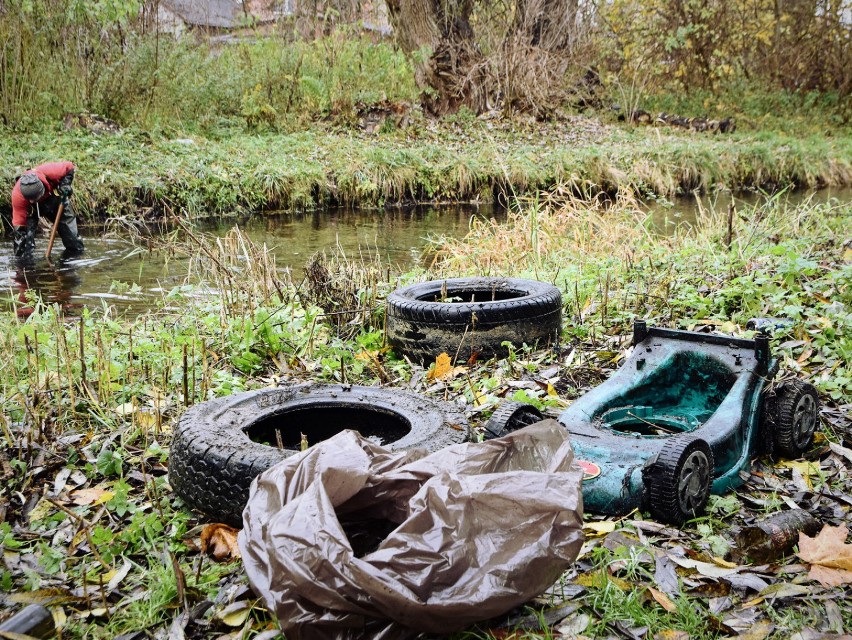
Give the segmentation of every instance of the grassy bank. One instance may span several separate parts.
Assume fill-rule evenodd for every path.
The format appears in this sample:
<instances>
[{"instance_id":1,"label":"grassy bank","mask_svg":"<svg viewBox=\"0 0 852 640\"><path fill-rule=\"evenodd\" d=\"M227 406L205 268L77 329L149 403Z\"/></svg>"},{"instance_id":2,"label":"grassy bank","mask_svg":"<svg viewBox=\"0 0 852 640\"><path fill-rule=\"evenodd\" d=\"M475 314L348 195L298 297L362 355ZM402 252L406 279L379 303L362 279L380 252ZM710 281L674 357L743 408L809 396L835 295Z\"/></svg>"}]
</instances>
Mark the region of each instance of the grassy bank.
<instances>
[{"instance_id":1,"label":"grassy bank","mask_svg":"<svg viewBox=\"0 0 852 640\"><path fill-rule=\"evenodd\" d=\"M841 453L852 444L852 375L850 251L842 242L852 222L852 207L825 205L784 209L778 200L741 212L729 230L726 214L707 213L702 230L664 238L648 233L646 217L627 199L605 209L559 193L526 202L505 226L480 225L462 242L448 243L433 271L386 281L383 266L326 261L299 290L279 277L270 256L235 235L218 243L195 238L163 249L195 256L188 284L164 295L162 310L126 321L98 310L72 320L38 304L25 323L9 312L0 316L0 350L2 354L0 484L0 587L11 603L45 602L57 610L65 638L105 638L141 630L162 633L181 626L190 637L274 634L275 623L247 589L239 561L218 564L198 551L203 520L188 511L170 490L166 469L171 431L186 405L240 390L305 379L399 386L458 403L477 426L504 397L530 401L554 413L610 374L625 351L633 317L672 327L708 327L742 336L745 319L755 314L787 316L796 324L773 341L786 376L796 375L817 385L824 405L818 443L807 456L814 468L761 460L743 490L712 502L709 515L678 532L656 529L638 513L616 522L589 516L589 542L582 558L538 606L567 602L578 607L570 622L589 637L608 635L613 628L647 626L649 636L678 629L695 638L714 638L759 626L785 638L798 631L852 628L852 614L839 588L824 588L806 577L793 557L759 568L730 555L736 530L754 519L798 504L832 525L848 517L849 462ZM535 277L557 283L564 295L564 350L530 353L519 347L509 359L478 363L453 379L436 383L383 347L381 300L402 281L483 272ZM675 562L680 567L665 595L649 597L660 562ZM519 632L515 637L554 637L555 628L540 632ZM489 631L472 631L463 637L491 638ZM720 579L717 571L736 569Z\"/></svg>"},{"instance_id":2,"label":"grassy bank","mask_svg":"<svg viewBox=\"0 0 852 640\"><path fill-rule=\"evenodd\" d=\"M852 137L841 135L738 132L732 135L689 133L673 129L602 124L597 120L578 117L550 124L464 118L435 122L417 120L405 127L370 135L357 128L316 125L310 130L286 134L238 134L219 137L172 137L128 131L116 135L58 131L35 133L5 132L0 141L0 161L4 181L10 184L16 173L40 162L60 158L73 160L80 168L75 186L76 202L85 215L138 217L146 212L184 216L226 215L245 210L306 208L330 204L356 204L368 206L414 201L490 200L502 193L523 193L562 184L583 192L630 190L639 193L664 195L716 188L846 185L852 182ZM9 211L9 191L0 191L0 209Z\"/></svg>"}]
</instances>

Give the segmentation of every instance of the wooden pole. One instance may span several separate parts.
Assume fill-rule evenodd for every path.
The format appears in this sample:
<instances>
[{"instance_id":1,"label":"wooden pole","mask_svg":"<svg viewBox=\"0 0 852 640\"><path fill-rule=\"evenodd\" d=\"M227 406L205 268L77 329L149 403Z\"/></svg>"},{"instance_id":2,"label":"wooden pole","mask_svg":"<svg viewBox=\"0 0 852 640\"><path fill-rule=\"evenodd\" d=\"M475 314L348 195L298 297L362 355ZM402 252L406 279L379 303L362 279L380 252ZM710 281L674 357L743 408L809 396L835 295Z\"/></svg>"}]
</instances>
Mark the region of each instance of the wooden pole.
<instances>
[{"instance_id":1,"label":"wooden pole","mask_svg":"<svg viewBox=\"0 0 852 640\"><path fill-rule=\"evenodd\" d=\"M58 229L59 223L65 207L65 202L63 201L58 208L54 222L51 232L48 244L45 255L46 258L49 259L52 251L53 246Z\"/></svg>"}]
</instances>

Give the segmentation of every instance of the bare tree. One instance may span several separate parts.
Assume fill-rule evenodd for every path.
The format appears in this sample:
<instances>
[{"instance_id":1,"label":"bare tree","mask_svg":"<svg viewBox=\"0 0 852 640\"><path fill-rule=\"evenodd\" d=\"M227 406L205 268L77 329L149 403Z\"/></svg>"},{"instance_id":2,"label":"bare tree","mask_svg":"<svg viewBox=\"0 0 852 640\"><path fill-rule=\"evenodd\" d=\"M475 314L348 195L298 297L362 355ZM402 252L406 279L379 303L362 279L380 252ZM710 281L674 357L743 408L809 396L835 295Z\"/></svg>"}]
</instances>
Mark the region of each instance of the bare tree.
<instances>
[{"instance_id":1,"label":"bare tree","mask_svg":"<svg viewBox=\"0 0 852 640\"><path fill-rule=\"evenodd\" d=\"M424 89L423 106L436 115L451 112L465 106L477 113L500 106L542 115L551 110L565 93L568 74L581 53L588 33L588 23L576 0L387 0L389 18L399 44L414 60L417 83Z\"/></svg>"}]
</instances>

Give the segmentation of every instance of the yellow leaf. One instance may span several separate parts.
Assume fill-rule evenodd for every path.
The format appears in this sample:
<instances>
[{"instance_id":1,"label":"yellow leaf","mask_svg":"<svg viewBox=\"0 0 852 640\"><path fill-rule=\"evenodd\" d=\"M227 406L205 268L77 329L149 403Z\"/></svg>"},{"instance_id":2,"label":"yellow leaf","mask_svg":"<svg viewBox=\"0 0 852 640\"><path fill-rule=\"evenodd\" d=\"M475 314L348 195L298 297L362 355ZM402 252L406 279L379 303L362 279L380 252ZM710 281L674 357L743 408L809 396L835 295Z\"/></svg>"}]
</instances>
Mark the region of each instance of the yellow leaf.
<instances>
[{"instance_id":1,"label":"yellow leaf","mask_svg":"<svg viewBox=\"0 0 852 640\"><path fill-rule=\"evenodd\" d=\"M720 327L720 331L727 333L735 333L737 330L737 326L733 322L727 321L722 323Z\"/></svg>"},{"instance_id":2,"label":"yellow leaf","mask_svg":"<svg viewBox=\"0 0 852 640\"><path fill-rule=\"evenodd\" d=\"M764 640L775 628L773 624L768 622L758 622L751 627L748 631L739 634L738 638L745 640Z\"/></svg>"},{"instance_id":3,"label":"yellow leaf","mask_svg":"<svg viewBox=\"0 0 852 640\"><path fill-rule=\"evenodd\" d=\"M609 575L608 578L611 583L623 591L628 591L632 589L633 585L629 582L616 576Z\"/></svg>"},{"instance_id":4,"label":"yellow leaf","mask_svg":"<svg viewBox=\"0 0 852 640\"><path fill-rule=\"evenodd\" d=\"M30 523L39 521L47 517L55 508L50 502L42 498L31 511L28 516Z\"/></svg>"},{"instance_id":5,"label":"yellow leaf","mask_svg":"<svg viewBox=\"0 0 852 640\"><path fill-rule=\"evenodd\" d=\"M712 559L714 563L721 567L734 569L738 567L739 565L735 563L731 562L715 556L713 556Z\"/></svg>"},{"instance_id":6,"label":"yellow leaf","mask_svg":"<svg viewBox=\"0 0 852 640\"><path fill-rule=\"evenodd\" d=\"M575 584L586 587L595 587L600 588L605 586L606 580L605 575L599 571L584 573L577 576L574 580Z\"/></svg>"},{"instance_id":7,"label":"yellow leaf","mask_svg":"<svg viewBox=\"0 0 852 640\"><path fill-rule=\"evenodd\" d=\"M651 587L647 587L654 600L664 608L667 612L676 612L677 608L676 604L663 592Z\"/></svg>"},{"instance_id":8,"label":"yellow leaf","mask_svg":"<svg viewBox=\"0 0 852 640\"><path fill-rule=\"evenodd\" d=\"M452 367L451 360L447 353L442 353L437 356L434 366L427 375L427 380L433 380L440 379L450 371Z\"/></svg>"},{"instance_id":9,"label":"yellow leaf","mask_svg":"<svg viewBox=\"0 0 852 640\"><path fill-rule=\"evenodd\" d=\"M244 624L251 610L250 605L244 601L240 601L232 604L227 607L216 616L225 624L232 627L239 627Z\"/></svg>"},{"instance_id":10,"label":"yellow leaf","mask_svg":"<svg viewBox=\"0 0 852 640\"><path fill-rule=\"evenodd\" d=\"M102 574L101 578L104 584L107 584L118 572L117 568L109 571L103 574Z\"/></svg>"},{"instance_id":11,"label":"yellow leaf","mask_svg":"<svg viewBox=\"0 0 852 640\"><path fill-rule=\"evenodd\" d=\"M775 466L777 467L788 468L799 472L809 487L812 487L811 478L812 475L819 475L821 468L815 463L808 461L782 461Z\"/></svg>"},{"instance_id":12,"label":"yellow leaf","mask_svg":"<svg viewBox=\"0 0 852 640\"><path fill-rule=\"evenodd\" d=\"M136 413L136 422L139 427L146 429L153 429L158 423L158 413L156 409L139 409Z\"/></svg>"},{"instance_id":13,"label":"yellow leaf","mask_svg":"<svg viewBox=\"0 0 852 640\"><path fill-rule=\"evenodd\" d=\"M467 367L453 367L449 355L445 353L441 353L436 359L434 367L427 373L427 380L439 380L450 379L458 375L467 371Z\"/></svg>"},{"instance_id":14,"label":"yellow leaf","mask_svg":"<svg viewBox=\"0 0 852 640\"><path fill-rule=\"evenodd\" d=\"M62 629L66 626L67 620L67 616L65 612L63 607L60 606L56 607L52 607L50 609L54 622L55 627L58 629Z\"/></svg>"},{"instance_id":15,"label":"yellow leaf","mask_svg":"<svg viewBox=\"0 0 852 640\"><path fill-rule=\"evenodd\" d=\"M601 521L597 522L588 522L583 524L583 530L591 532L591 537L602 536L611 533L615 530L616 522L612 521Z\"/></svg>"},{"instance_id":16,"label":"yellow leaf","mask_svg":"<svg viewBox=\"0 0 852 640\"><path fill-rule=\"evenodd\" d=\"M553 397L558 397L558 394L554 387L551 383L547 383L547 395Z\"/></svg>"}]
</instances>

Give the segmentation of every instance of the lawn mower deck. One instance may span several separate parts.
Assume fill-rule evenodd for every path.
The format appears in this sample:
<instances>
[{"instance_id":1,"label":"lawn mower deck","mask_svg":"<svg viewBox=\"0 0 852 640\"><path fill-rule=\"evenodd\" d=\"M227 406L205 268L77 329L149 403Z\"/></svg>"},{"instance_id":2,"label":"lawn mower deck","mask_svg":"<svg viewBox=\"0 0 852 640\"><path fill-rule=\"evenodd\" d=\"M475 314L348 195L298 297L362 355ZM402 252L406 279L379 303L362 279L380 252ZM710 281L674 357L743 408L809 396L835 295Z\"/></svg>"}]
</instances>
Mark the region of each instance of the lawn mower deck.
<instances>
[{"instance_id":1,"label":"lawn mower deck","mask_svg":"<svg viewBox=\"0 0 852 640\"><path fill-rule=\"evenodd\" d=\"M812 386L793 380L780 387L770 401L762 392L780 368L777 358L770 355L768 336L759 334L753 340L706 333L651 327L639 320L634 324L633 351L618 371L608 380L578 399L557 418L570 432L576 458L588 473L583 488L584 506L589 512L622 515L636 509L648 511L658 520L678 525L703 511L710 493L720 494L744 482L739 472L749 468L753 455L773 451L796 458L810 445L817 420L817 392ZM493 436L534 421L534 408L524 405L498 412L486 428Z\"/></svg>"}]
</instances>

